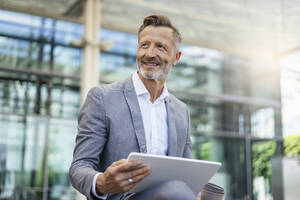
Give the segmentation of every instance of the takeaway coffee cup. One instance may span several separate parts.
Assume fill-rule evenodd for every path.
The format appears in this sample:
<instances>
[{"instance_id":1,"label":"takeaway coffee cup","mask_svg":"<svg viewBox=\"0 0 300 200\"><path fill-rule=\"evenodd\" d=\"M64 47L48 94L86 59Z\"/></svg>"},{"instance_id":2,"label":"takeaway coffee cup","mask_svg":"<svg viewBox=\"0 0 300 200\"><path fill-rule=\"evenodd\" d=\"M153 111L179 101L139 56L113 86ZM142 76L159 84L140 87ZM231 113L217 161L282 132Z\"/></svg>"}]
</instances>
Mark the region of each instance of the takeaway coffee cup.
<instances>
[{"instance_id":1,"label":"takeaway coffee cup","mask_svg":"<svg viewBox=\"0 0 300 200\"><path fill-rule=\"evenodd\" d=\"M210 183L208 183L208 185L207 183L201 193L201 200L223 200L224 198L224 189L221 187L217 185Z\"/></svg>"}]
</instances>

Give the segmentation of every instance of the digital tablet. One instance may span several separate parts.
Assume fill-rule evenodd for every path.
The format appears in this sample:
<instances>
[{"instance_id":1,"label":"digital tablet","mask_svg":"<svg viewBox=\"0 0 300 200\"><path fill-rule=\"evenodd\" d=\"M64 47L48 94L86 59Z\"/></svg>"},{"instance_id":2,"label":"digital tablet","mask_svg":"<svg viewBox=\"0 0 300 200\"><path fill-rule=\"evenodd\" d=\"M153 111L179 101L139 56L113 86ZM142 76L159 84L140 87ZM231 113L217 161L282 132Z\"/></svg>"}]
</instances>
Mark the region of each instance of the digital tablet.
<instances>
[{"instance_id":1,"label":"digital tablet","mask_svg":"<svg viewBox=\"0 0 300 200\"><path fill-rule=\"evenodd\" d=\"M221 163L208 161L191 159L176 157L167 156L163 156L132 152L128 157L128 161L135 160L141 160L143 164L147 164L151 166L151 174L140 182L134 187L129 191L135 193L156 185L166 181L175 180L180 180L186 183L196 195L199 193L221 166Z\"/></svg>"}]
</instances>

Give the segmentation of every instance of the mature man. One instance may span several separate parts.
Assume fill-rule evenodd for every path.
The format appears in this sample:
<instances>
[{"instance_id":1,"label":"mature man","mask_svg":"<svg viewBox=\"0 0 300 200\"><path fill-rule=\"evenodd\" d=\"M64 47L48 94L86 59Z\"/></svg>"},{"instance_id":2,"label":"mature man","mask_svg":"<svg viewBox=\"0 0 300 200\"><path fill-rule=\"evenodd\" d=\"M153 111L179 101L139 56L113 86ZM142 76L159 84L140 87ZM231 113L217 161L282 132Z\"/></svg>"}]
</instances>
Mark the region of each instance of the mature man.
<instances>
[{"instance_id":1,"label":"mature man","mask_svg":"<svg viewBox=\"0 0 300 200\"><path fill-rule=\"evenodd\" d=\"M143 23L138 32L138 47L137 60L138 70L131 77L124 81L91 89L77 119L79 123L73 162L70 168L70 177L72 185L89 199L173 199L196 199L195 195L185 183L178 181L171 181L163 183L139 193L131 194L127 192L152 172L149 166L144 166L138 161L130 162L126 160L130 152L137 152L191 158L191 142L189 132L189 113L186 105L169 93L165 83L172 66L176 65L181 55L179 48L181 41L180 33L171 23L167 17L159 15L153 15L145 18Z\"/></svg>"}]
</instances>

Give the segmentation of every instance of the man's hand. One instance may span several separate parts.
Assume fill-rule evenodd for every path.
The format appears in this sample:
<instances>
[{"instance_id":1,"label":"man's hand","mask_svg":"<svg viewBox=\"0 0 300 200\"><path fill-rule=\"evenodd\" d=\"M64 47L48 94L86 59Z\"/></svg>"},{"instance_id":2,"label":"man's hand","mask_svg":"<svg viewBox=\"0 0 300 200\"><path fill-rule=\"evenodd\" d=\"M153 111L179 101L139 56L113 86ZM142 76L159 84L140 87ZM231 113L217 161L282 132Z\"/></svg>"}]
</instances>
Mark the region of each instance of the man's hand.
<instances>
[{"instance_id":1,"label":"man's hand","mask_svg":"<svg viewBox=\"0 0 300 200\"><path fill-rule=\"evenodd\" d=\"M127 161L126 159L122 159L113 163L107 168L105 172L97 177L96 185L96 189L97 193L107 194L108 193L122 193L127 192L136 185L140 181L151 173L151 170L149 165L145 165L141 166L141 161ZM130 181L128 180L131 179Z\"/></svg>"}]
</instances>

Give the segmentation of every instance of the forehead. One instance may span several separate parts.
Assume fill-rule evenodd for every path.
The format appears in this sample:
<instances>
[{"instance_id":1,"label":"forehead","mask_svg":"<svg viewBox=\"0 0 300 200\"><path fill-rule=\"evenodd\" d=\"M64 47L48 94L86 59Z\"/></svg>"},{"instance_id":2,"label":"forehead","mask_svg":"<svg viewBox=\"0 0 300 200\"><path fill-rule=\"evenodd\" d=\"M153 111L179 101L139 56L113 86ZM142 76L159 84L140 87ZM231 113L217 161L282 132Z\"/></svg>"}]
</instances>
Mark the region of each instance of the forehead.
<instances>
[{"instance_id":1,"label":"forehead","mask_svg":"<svg viewBox=\"0 0 300 200\"><path fill-rule=\"evenodd\" d=\"M174 38L173 37L173 31L171 28L167 27L161 27L163 26L157 27L152 26L147 26L141 33L140 32L139 41L150 40L163 40L164 42L169 41L169 42L173 42Z\"/></svg>"}]
</instances>

